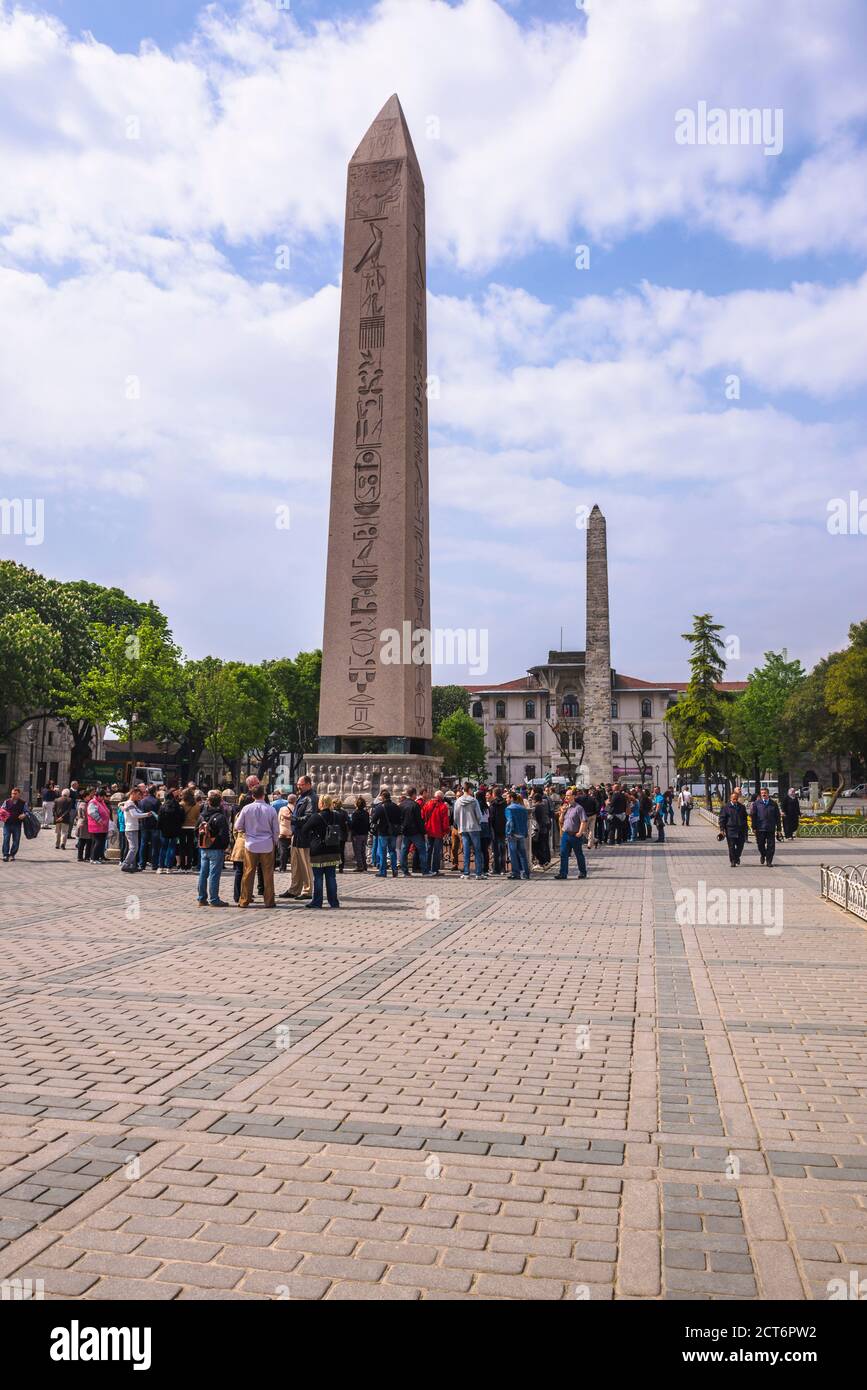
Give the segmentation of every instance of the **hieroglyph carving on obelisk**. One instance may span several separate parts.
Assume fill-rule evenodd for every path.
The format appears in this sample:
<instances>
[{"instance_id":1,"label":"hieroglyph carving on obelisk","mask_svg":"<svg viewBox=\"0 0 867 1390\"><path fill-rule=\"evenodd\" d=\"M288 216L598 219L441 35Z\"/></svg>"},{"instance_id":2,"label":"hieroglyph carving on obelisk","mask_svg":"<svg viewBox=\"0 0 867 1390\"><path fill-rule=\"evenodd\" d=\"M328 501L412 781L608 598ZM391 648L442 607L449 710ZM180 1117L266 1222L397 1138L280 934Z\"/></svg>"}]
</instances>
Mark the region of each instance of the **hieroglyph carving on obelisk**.
<instances>
[{"instance_id":1,"label":"hieroglyph carving on obelisk","mask_svg":"<svg viewBox=\"0 0 867 1390\"><path fill-rule=\"evenodd\" d=\"M429 574L425 212L422 177L399 101L393 95L373 123L350 161L348 177L327 569L319 740L362 739L431 740L431 662L383 662L383 632L414 633L429 631Z\"/></svg>"}]
</instances>

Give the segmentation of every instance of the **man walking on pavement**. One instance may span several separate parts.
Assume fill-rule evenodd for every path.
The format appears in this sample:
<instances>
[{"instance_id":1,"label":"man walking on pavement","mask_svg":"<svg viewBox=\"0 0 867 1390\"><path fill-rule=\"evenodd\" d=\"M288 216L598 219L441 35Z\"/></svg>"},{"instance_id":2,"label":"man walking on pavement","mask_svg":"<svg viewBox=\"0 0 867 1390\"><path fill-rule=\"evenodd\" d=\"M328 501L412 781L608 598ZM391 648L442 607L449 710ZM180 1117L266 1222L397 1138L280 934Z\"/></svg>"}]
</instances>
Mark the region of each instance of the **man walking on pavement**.
<instances>
[{"instance_id":1,"label":"man walking on pavement","mask_svg":"<svg viewBox=\"0 0 867 1390\"><path fill-rule=\"evenodd\" d=\"M763 787L751 806L751 822L760 856L760 863L772 868L777 834L781 826L781 815L777 802L771 799L768 787Z\"/></svg>"},{"instance_id":2,"label":"man walking on pavement","mask_svg":"<svg viewBox=\"0 0 867 1390\"><path fill-rule=\"evenodd\" d=\"M726 838L731 866L735 867L739 865L747 833L748 824L746 809L740 799L740 789L736 787L732 789L730 800L721 810L719 816L719 840Z\"/></svg>"}]
</instances>

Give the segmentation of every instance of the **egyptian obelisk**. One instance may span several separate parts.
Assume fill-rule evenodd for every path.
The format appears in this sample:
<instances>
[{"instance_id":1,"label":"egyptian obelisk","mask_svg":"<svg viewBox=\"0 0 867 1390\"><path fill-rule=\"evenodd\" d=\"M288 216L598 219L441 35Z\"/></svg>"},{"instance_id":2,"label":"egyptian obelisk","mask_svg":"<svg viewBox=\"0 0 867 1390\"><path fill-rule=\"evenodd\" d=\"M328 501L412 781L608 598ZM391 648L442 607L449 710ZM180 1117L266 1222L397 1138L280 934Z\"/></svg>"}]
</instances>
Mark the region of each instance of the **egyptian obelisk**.
<instances>
[{"instance_id":1,"label":"egyptian obelisk","mask_svg":"<svg viewBox=\"0 0 867 1390\"><path fill-rule=\"evenodd\" d=\"M611 695L610 639L606 521L598 505L594 505L588 521L586 563L586 615L584 755L590 781L595 783L612 781Z\"/></svg>"},{"instance_id":2,"label":"egyptian obelisk","mask_svg":"<svg viewBox=\"0 0 867 1390\"><path fill-rule=\"evenodd\" d=\"M318 752L306 760L314 778L346 796L361 790L374 795L380 786L401 787L410 781L429 786L438 769L431 759L431 686L430 641L420 653L416 636L430 632L425 212L423 180L400 102L394 94L376 117L352 157L348 169L327 563ZM401 655L395 660L395 638Z\"/></svg>"}]
</instances>

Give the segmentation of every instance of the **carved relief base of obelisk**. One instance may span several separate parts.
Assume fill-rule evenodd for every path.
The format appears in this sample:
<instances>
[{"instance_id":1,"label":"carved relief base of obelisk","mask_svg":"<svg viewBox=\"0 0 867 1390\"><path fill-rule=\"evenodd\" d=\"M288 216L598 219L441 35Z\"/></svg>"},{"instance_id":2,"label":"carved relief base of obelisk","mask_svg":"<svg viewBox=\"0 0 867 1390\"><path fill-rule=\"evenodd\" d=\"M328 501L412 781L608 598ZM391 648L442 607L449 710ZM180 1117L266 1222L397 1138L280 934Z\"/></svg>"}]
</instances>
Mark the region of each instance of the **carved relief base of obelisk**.
<instances>
[{"instance_id":1,"label":"carved relief base of obelisk","mask_svg":"<svg viewBox=\"0 0 867 1390\"><path fill-rule=\"evenodd\" d=\"M418 792L425 790L431 792L440 785L441 761L435 757L419 755L382 756L376 755L309 754L305 758L306 770L320 796L326 794L339 798L344 807L351 807L359 796L363 796L368 805L386 788L394 799L401 799L409 788L415 787Z\"/></svg>"}]
</instances>

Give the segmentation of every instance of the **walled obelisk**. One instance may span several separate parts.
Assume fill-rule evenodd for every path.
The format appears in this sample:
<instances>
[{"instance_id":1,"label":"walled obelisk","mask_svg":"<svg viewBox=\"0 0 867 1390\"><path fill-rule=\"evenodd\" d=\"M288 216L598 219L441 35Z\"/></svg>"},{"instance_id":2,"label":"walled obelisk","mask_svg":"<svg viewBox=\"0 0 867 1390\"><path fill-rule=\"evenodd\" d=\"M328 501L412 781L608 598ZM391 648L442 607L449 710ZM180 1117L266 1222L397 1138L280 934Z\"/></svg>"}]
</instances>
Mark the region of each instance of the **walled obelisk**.
<instances>
[{"instance_id":1,"label":"walled obelisk","mask_svg":"<svg viewBox=\"0 0 867 1390\"><path fill-rule=\"evenodd\" d=\"M327 565L318 753L306 759L313 779L345 796L413 783L430 786L439 769L432 758L430 641L421 649L416 637L430 631L429 568L425 213L423 180L399 99L393 94L371 125L349 162L347 188Z\"/></svg>"},{"instance_id":2,"label":"walled obelisk","mask_svg":"<svg viewBox=\"0 0 867 1390\"><path fill-rule=\"evenodd\" d=\"M593 505L587 528L586 579L585 718L584 724L585 746L584 759L592 783L611 782L613 774L611 727L611 677L607 547L606 521L598 505Z\"/></svg>"}]
</instances>

